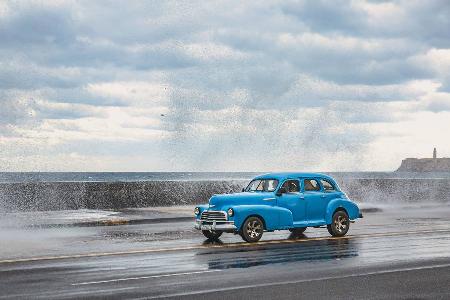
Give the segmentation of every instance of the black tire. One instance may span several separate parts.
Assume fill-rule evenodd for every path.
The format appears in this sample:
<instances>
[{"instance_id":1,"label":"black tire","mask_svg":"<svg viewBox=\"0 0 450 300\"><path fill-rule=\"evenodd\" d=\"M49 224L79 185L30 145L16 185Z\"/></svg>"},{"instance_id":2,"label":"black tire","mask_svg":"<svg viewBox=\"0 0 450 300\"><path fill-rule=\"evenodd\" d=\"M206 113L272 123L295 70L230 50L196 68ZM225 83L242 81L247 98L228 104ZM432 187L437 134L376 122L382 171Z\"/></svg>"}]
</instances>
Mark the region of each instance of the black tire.
<instances>
[{"instance_id":1,"label":"black tire","mask_svg":"<svg viewBox=\"0 0 450 300\"><path fill-rule=\"evenodd\" d=\"M340 211L336 211L333 215L331 224L327 225L328 232L333 236L336 237L341 237L345 235L348 231L350 226L350 221L348 216L346 212L341 210Z\"/></svg>"},{"instance_id":2,"label":"black tire","mask_svg":"<svg viewBox=\"0 0 450 300\"><path fill-rule=\"evenodd\" d=\"M221 236L223 232L221 231L216 231L202 230L203 235L209 240L216 240Z\"/></svg>"},{"instance_id":3,"label":"black tire","mask_svg":"<svg viewBox=\"0 0 450 300\"><path fill-rule=\"evenodd\" d=\"M308 227L302 227L300 228L295 228L289 229L289 231L297 235L303 234L304 232L307 228Z\"/></svg>"},{"instance_id":4,"label":"black tire","mask_svg":"<svg viewBox=\"0 0 450 300\"><path fill-rule=\"evenodd\" d=\"M264 224L262 220L258 217L250 217L245 220L245 221L242 226L242 228L240 232L241 237L247 242L253 243L259 241L261 238L263 234L264 228Z\"/></svg>"}]
</instances>

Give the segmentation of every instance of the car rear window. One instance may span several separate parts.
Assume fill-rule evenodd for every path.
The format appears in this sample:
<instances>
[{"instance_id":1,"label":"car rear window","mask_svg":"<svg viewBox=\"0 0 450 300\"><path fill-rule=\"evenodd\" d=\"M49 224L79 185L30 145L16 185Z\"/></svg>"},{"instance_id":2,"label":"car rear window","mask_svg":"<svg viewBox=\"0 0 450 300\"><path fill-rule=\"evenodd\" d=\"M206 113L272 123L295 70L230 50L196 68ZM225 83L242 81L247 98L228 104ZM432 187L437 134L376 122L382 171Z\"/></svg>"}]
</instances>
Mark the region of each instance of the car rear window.
<instances>
[{"instance_id":1,"label":"car rear window","mask_svg":"<svg viewBox=\"0 0 450 300\"><path fill-rule=\"evenodd\" d=\"M321 182L323 187L325 191L335 191L335 189L334 185L330 182L324 179L321 179Z\"/></svg>"},{"instance_id":2,"label":"car rear window","mask_svg":"<svg viewBox=\"0 0 450 300\"><path fill-rule=\"evenodd\" d=\"M313 179L305 179L304 182L304 187L305 191L320 191L320 186L317 180Z\"/></svg>"}]
</instances>

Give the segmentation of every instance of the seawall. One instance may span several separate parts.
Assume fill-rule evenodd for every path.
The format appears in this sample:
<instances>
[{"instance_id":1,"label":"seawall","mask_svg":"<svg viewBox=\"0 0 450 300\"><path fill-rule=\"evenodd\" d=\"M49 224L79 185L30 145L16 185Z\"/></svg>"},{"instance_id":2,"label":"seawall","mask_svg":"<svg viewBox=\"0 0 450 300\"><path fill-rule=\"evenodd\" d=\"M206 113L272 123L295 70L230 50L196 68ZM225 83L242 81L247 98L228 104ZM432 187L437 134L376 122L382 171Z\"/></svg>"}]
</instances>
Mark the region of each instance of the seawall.
<instances>
[{"instance_id":1,"label":"seawall","mask_svg":"<svg viewBox=\"0 0 450 300\"><path fill-rule=\"evenodd\" d=\"M44 210L91 209L119 209L133 207L164 206L206 203L212 194L235 192L240 191L247 182L241 181L141 181L139 182L55 182L33 183L0 183L0 212ZM384 203L403 203L450 202L450 179L341 179L338 180L343 191L347 193L350 198L359 202Z\"/></svg>"}]
</instances>

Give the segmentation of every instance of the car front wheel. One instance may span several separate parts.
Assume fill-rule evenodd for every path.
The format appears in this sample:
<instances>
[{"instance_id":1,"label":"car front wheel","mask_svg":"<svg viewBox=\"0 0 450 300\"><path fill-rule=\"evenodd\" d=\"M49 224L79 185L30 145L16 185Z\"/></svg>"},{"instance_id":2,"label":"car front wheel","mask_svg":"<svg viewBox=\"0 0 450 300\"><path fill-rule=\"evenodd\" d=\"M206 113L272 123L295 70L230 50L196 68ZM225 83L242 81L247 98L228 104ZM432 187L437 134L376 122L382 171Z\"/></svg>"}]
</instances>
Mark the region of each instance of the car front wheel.
<instances>
[{"instance_id":1,"label":"car front wheel","mask_svg":"<svg viewBox=\"0 0 450 300\"><path fill-rule=\"evenodd\" d=\"M260 240L263 234L264 226L263 222L262 221L259 217L250 217L248 218L247 218L242 227L240 234L243 239L247 242L256 242Z\"/></svg>"},{"instance_id":2,"label":"car front wheel","mask_svg":"<svg viewBox=\"0 0 450 300\"><path fill-rule=\"evenodd\" d=\"M327 226L328 231L331 235L335 237L339 237L343 236L347 233L349 229L350 223L349 217L345 211L338 211L333 214L332 223L328 225Z\"/></svg>"},{"instance_id":3,"label":"car front wheel","mask_svg":"<svg viewBox=\"0 0 450 300\"><path fill-rule=\"evenodd\" d=\"M221 231L214 231L206 230L202 230L203 235L208 239L211 240L216 240L221 236L223 232Z\"/></svg>"}]
</instances>

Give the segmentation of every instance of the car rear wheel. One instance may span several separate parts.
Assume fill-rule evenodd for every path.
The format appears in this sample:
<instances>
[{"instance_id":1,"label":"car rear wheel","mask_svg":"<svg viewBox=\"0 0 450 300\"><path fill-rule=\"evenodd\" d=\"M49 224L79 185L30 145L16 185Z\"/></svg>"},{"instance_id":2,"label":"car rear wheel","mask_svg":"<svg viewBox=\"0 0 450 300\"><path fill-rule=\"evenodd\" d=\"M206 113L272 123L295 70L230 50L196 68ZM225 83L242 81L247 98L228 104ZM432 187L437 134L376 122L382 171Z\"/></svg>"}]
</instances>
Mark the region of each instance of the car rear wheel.
<instances>
[{"instance_id":1,"label":"car rear wheel","mask_svg":"<svg viewBox=\"0 0 450 300\"><path fill-rule=\"evenodd\" d=\"M338 211L333 214L333 215L331 224L327 225L328 232L333 236L335 237L339 237L343 236L348 232L350 225L350 221L348 216L346 212L344 211Z\"/></svg>"},{"instance_id":2,"label":"car rear wheel","mask_svg":"<svg viewBox=\"0 0 450 300\"><path fill-rule=\"evenodd\" d=\"M289 231L297 235L299 235L303 233L307 228L308 227L302 227L300 228L295 228L289 229Z\"/></svg>"},{"instance_id":3,"label":"car rear wheel","mask_svg":"<svg viewBox=\"0 0 450 300\"><path fill-rule=\"evenodd\" d=\"M243 239L247 242L256 242L260 240L263 234L264 226L263 221L258 217L251 217L247 218L242 227L240 234Z\"/></svg>"},{"instance_id":4,"label":"car rear wheel","mask_svg":"<svg viewBox=\"0 0 450 300\"><path fill-rule=\"evenodd\" d=\"M211 240L215 240L219 238L222 234L224 232L220 231L214 231L206 230L202 230L203 235L208 239Z\"/></svg>"}]
</instances>

